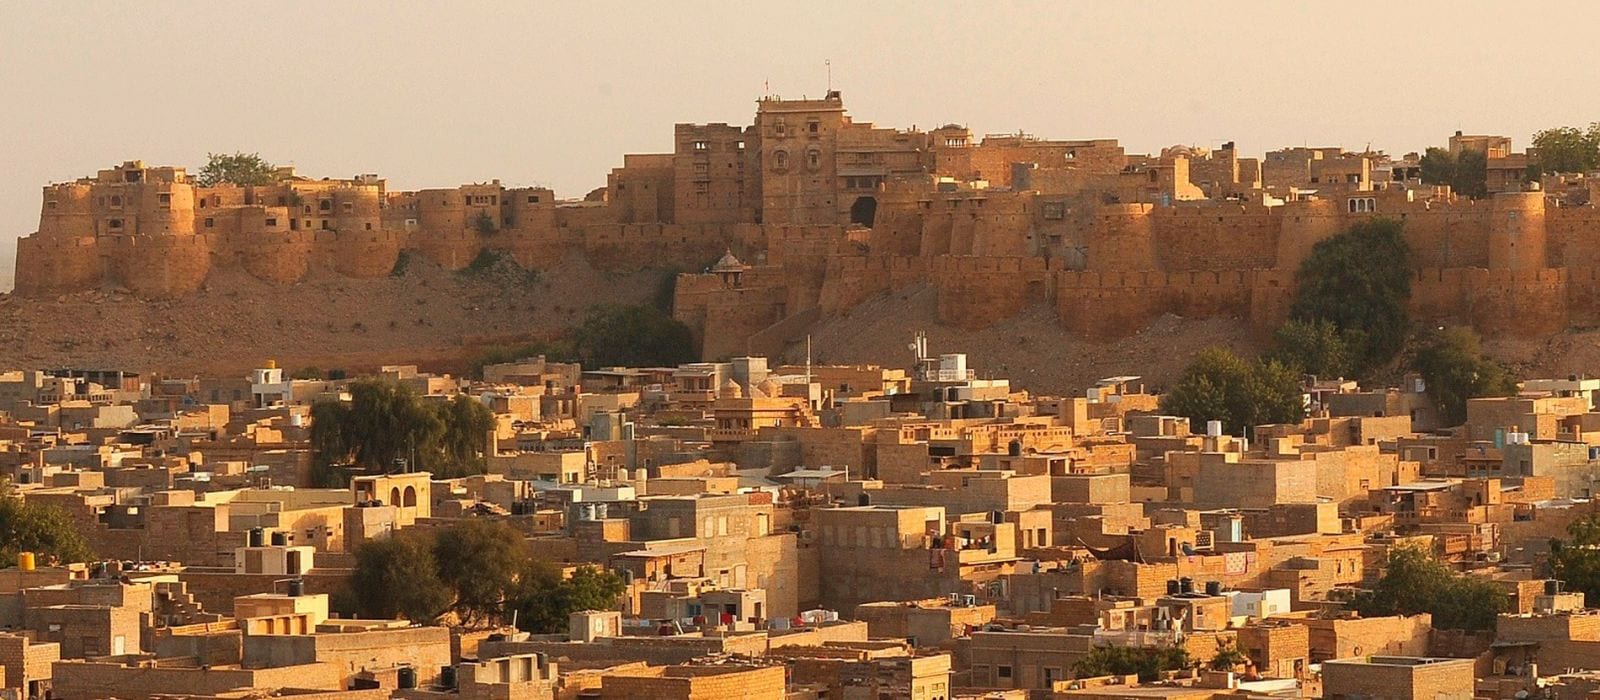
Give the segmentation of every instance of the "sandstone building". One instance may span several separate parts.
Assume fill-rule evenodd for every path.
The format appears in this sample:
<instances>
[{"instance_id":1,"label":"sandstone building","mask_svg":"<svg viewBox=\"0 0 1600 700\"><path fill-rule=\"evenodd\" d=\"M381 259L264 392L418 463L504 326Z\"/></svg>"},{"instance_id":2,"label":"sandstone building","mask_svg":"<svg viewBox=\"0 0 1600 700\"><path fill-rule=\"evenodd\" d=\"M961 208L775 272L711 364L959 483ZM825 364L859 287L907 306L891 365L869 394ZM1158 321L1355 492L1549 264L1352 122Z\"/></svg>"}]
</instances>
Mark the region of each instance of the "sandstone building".
<instances>
[{"instance_id":1,"label":"sandstone building","mask_svg":"<svg viewBox=\"0 0 1600 700\"><path fill-rule=\"evenodd\" d=\"M627 155L601 188L581 201L558 200L548 188L508 188L497 181L410 192L391 191L377 175L313 180L283 169L271 185L201 187L181 168L127 163L44 189L39 230L20 242L15 287L28 297L115 285L146 296L184 295L199 288L213 269L239 266L261 279L288 284L320 269L357 277L387 276L404 256L419 255L449 269L462 269L488 250L538 270L578 250L600 269L674 268L690 272L678 278L675 313L701 336L705 357L773 353L822 315L844 311L878 293L924 284L936 289L941 321L964 328L980 328L1036 302L1052 305L1068 329L1099 336L1127 333L1158 314L1237 316L1268 325L1285 317L1295 269L1315 243L1358 221L1382 216L1402 220L1413 254L1413 312L1422 317L1469 322L1485 333L1546 332L1600 318L1600 211L1588 202L1594 179L1548 178L1552 191L1533 190L1514 177L1528 162L1504 137L1454 135L1449 149L1486 151L1493 194L1475 202L1419 181L1415 159L1330 148L1291 148L1248 159L1231 142L1216 150L1178 146L1154 155L1130 155L1113 139L1047 140L1024 134L978 135L953 123L928 131L884 128L850 118L837 91L818 99L762 98L750 125L678 124L671 153Z\"/></svg>"}]
</instances>

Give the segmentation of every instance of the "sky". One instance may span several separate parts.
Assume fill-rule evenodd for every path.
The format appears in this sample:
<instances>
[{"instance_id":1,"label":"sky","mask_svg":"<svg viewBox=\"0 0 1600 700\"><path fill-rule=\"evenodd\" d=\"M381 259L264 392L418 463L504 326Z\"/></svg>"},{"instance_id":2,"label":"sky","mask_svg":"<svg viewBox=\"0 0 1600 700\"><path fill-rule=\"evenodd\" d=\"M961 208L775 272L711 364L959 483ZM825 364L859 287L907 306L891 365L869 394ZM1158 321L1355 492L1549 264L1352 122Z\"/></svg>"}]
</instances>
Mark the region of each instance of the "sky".
<instances>
[{"instance_id":1,"label":"sky","mask_svg":"<svg viewBox=\"0 0 1600 700\"><path fill-rule=\"evenodd\" d=\"M1055 139L1118 137L1132 154L1176 144L1215 146L1232 139L1246 155L1296 145L1371 147L1399 154L1442 144L1454 130L1510 135L1519 150L1539 128L1600 121L1600 75L1587 60L1600 3L1406 2L832 2L471 2L55 3L0 0L0 290L9 289L16 239L37 229L41 187L132 159L198 169L209 152L249 151L317 177L377 172L399 190L499 179L510 185L544 185L573 198L601 185L626 152L669 152L675 122L749 123L760 95L821 96L832 82L854 119L903 128L963 123L979 134L1021 131Z\"/></svg>"}]
</instances>

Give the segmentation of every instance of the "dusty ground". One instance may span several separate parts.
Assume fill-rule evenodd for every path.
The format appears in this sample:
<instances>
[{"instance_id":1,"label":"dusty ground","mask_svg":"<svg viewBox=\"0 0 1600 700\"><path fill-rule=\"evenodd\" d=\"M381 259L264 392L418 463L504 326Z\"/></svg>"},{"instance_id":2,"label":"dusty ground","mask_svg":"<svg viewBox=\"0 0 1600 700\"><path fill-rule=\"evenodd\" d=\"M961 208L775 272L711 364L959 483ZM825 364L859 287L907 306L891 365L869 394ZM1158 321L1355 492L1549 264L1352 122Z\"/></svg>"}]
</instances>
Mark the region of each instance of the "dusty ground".
<instances>
[{"instance_id":1,"label":"dusty ground","mask_svg":"<svg viewBox=\"0 0 1600 700\"><path fill-rule=\"evenodd\" d=\"M904 367L911 361L909 345L916 330L927 332L931 353L965 352L979 376L1011 377L1014 385L1038 392L1077 395L1099 378L1118 375L1141 375L1152 388L1163 386L1174 380L1197 351L1212 346L1224 346L1249 355L1261 351L1261 342L1243 319L1187 319L1167 314L1131 336L1108 342L1095 342L1063 330L1053 309L1043 304L1032 305L1013 317L981 331L966 331L937 323L935 290L925 286L900 292L874 297L845 315L819 322L812 330L812 352L816 362L865 362ZM803 361L804 344L789 348L790 361Z\"/></svg>"},{"instance_id":2,"label":"dusty ground","mask_svg":"<svg viewBox=\"0 0 1600 700\"><path fill-rule=\"evenodd\" d=\"M0 295L0 368L67 366L128 369L174 375L238 374L273 358L284 366L369 370L385 363L414 363L436 371L462 372L484 347L558 336L578 321L591 303L650 303L661 287L665 272L617 274L596 271L577 255L532 279L512 267L477 276L447 272L418 259L402 277L360 280L325 273L289 287L268 284L237 270L217 272L198 295L178 300L146 301L112 289L40 300ZM903 367L910 363L908 344L917 329L927 332L932 352L965 352L980 376L1009 376L1017 386L1044 393L1077 394L1099 378L1123 374L1143 375L1151 389L1169 386L1199 349L1220 345L1248 355L1262 351L1265 342L1243 319L1161 317L1131 336L1111 341L1095 342L1063 330L1050 307L1039 303L985 330L966 331L937 323L935 291L926 286L874 297L847 314L819 321L811 331L816 362L860 362ZM1538 339L1491 339L1484 348L1523 376L1559 376L1600 372L1600 329L1578 329ZM804 344L790 347L788 360L803 361Z\"/></svg>"},{"instance_id":3,"label":"dusty ground","mask_svg":"<svg viewBox=\"0 0 1600 700\"><path fill-rule=\"evenodd\" d=\"M272 285L235 270L218 271L199 294L178 300L144 301L113 289L38 300L0 295L0 367L80 366L152 371L171 375L239 373L272 358L290 369L311 366L361 370L387 363L417 363L440 371L460 371L484 346L558 335L579 320L591 303L648 303L658 290L663 272L612 274L594 270L578 255L532 279L516 269L502 269L478 276L446 272L419 259L411 263L403 277L361 280L324 273L292 286Z\"/></svg>"}]
</instances>

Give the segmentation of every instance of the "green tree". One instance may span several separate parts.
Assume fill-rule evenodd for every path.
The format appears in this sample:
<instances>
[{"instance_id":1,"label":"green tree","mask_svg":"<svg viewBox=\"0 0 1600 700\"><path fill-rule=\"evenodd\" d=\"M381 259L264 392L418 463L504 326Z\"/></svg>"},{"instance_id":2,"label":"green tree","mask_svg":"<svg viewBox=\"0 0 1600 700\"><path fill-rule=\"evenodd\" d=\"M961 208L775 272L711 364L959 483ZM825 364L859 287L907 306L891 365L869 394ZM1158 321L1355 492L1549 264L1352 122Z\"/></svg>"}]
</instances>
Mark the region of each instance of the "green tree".
<instances>
[{"instance_id":1,"label":"green tree","mask_svg":"<svg viewBox=\"0 0 1600 700\"><path fill-rule=\"evenodd\" d=\"M387 471L403 463L414 469L423 468L411 457L433 453L445 427L436 413L424 406L412 388L395 380L371 379L352 382L348 388L352 397L346 428L353 451L351 462Z\"/></svg>"},{"instance_id":2,"label":"green tree","mask_svg":"<svg viewBox=\"0 0 1600 700\"><path fill-rule=\"evenodd\" d=\"M1466 148L1456 154L1446 149L1434 147L1426 150L1420 162L1421 178L1425 184L1449 185L1456 194L1476 199L1487 197L1487 158L1483 152Z\"/></svg>"},{"instance_id":3,"label":"green tree","mask_svg":"<svg viewBox=\"0 0 1600 700\"><path fill-rule=\"evenodd\" d=\"M355 551L355 566L350 579L349 593L353 597L357 615L378 620L402 617L418 624L429 624L449 608L453 596L450 587L440 579L432 545L425 536L410 532L397 532L391 537L363 542Z\"/></svg>"},{"instance_id":4,"label":"green tree","mask_svg":"<svg viewBox=\"0 0 1600 700\"><path fill-rule=\"evenodd\" d=\"M310 412L311 422L310 437L312 456L312 481L320 487L340 487L346 479L344 470L354 451L347 433L350 409L345 403L335 400L318 400L312 404Z\"/></svg>"},{"instance_id":5,"label":"green tree","mask_svg":"<svg viewBox=\"0 0 1600 700\"><path fill-rule=\"evenodd\" d=\"M520 629L536 633L553 633L566 630L570 613L588 610L609 610L615 608L626 587L622 578L614 573L592 567L580 567L568 579L563 579L559 571L547 562L530 559L525 565L512 604L517 613L517 624Z\"/></svg>"},{"instance_id":6,"label":"green tree","mask_svg":"<svg viewBox=\"0 0 1600 700\"><path fill-rule=\"evenodd\" d=\"M485 469L485 455L489 452L490 434L495 428L496 424L494 413L480 401L466 395L457 395L450 400L437 406L436 411L444 426L441 442L442 455L438 462L443 467L440 471L447 479L469 474L482 473Z\"/></svg>"},{"instance_id":7,"label":"green tree","mask_svg":"<svg viewBox=\"0 0 1600 700\"><path fill-rule=\"evenodd\" d=\"M591 308L583 322L573 333L574 350L580 361L587 366L670 366L692 361L696 358L690 328L659 309L648 305L600 305Z\"/></svg>"},{"instance_id":8,"label":"green tree","mask_svg":"<svg viewBox=\"0 0 1600 700\"><path fill-rule=\"evenodd\" d=\"M28 502L13 492L7 483L0 494L0 555L6 563L15 563L20 552L33 552L43 559L69 563L86 561L94 555L77 525L66 512L55 506Z\"/></svg>"},{"instance_id":9,"label":"green tree","mask_svg":"<svg viewBox=\"0 0 1600 700\"><path fill-rule=\"evenodd\" d=\"M1448 185L1453 182L1455 169L1455 158L1448 149L1436 147L1428 147L1419 161L1420 169L1420 178L1425 184L1442 185Z\"/></svg>"},{"instance_id":10,"label":"green tree","mask_svg":"<svg viewBox=\"0 0 1600 700\"><path fill-rule=\"evenodd\" d=\"M1218 644L1216 653L1206 666L1212 671L1232 671L1241 666L1246 665L1249 661L1248 657L1242 652L1232 640L1223 639Z\"/></svg>"},{"instance_id":11,"label":"green tree","mask_svg":"<svg viewBox=\"0 0 1600 700\"><path fill-rule=\"evenodd\" d=\"M1569 523L1566 540L1552 538L1549 544L1551 553L1550 566L1553 577L1565 581L1569 589L1582 592L1586 601L1600 601L1600 515L1589 515Z\"/></svg>"},{"instance_id":12,"label":"green tree","mask_svg":"<svg viewBox=\"0 0 1600 700\"><path fill-rule=\"evenodd\" d=\"M1304 405L1297 372L1274 360L1252 361L1243 359L1223 348L1210 348L1200 352L1174 387L1162 397L1161 406L1165 413L1187 417L1197 426L1207 420L1220 420L1229 434L1240 434L1257 425L1273 423L1296 423L1304 417Z\"/></svg>"},{"instance_id":13,"label":"green tree","mask_svg":"<svg viewBox=\"0 0 1600 700\"><path fill-rule=\"evenodd\" d=\"M1541 173L1579 173L1591 171L1600 166L1600 122L1590 124L1586 131L1573 127L1557 127L1540 131L1533 135L1532 144L1537 153L1537 165Z\"/></svg>"},{"instance_id":14,"label":"green tree","mask_svg":"<svg viewBox=\"0 0 1600 700\"><path fill-rule=\"evenodd\" d=\"M1478 336L1467 328L1452 328L1432 335L1416 354L1413 366L1424 378L1428 392L1448 424L1455 425L1465 422L1467 401L1471 398L1508 395L1514 392L1516 387L1514 379L1504 366L1484 356Z\"/></svg>"},{"instance_id":15,"label":"green tree","mask_svg":"<svg viewBox=\"0 0 1600 700\"><path fill-rule=\"evenodd\" d=\"M1137 674L1139 682L1151 682L1157 680L1162 672L1189 668L1192 662L1184 648L1173 646L1139 647L1123 646L1096 646L1074 664L1073 673L1076 678Z\"/></svg>"},{"instance_id":16,"label":"green tree","mask_svg":"<svg viewBox=\"0 0 1600 700\"><path fill-rule=\"evenodd\" d=\"M1453 192L1474 199L1481 199L1488 196L1487 181L1487 158L1485 153L1471 149L1463 149L1456 157L1453 176L1450 182Z\"/></svg>"},{"instance_id":17,"label":"green tree","mask_svg":"<svg viewBox=\"0 0 1600 700\"><path fill-rule=\"evenodd\" d=\"M314 479L324 487L342 484L349 467L355 466L390 473L403 464L414 470L427 470L448 479L483 471L491 433L495 425L493 413L480 402L464 394L445 401L425 401L408 386L394 380L370 379L353 382L348 387L352 398L349 404L334 400L321 400L312 405L311 441Z\"/></svg>"},{"instance_id":18,"label":"green tree","mask_svg":"<svg viewBox=\"0 0 1600 700\"><path fill-rule=\"evenodd\" d=\"M1376 219L1356 223L1347 230L1317 243L1297 272L1295 294L1290 311L1290 318L1311 322L1332 323L1344 341L1353 373L1365 373L1389 362L1400 350L1409 331L1410 322L1406 306L1410 295L1411 274L1409 248L1402 235L1402 223L1392 219Z\"/></svg>"},{"instance_id":19,"label":"green tree","mask_svg":"<svg viewBox=\"0 0 1600 700\"><path fill-rule=\"evenodd\" d=\"M231 155L220 153L208 153L208 160L196 176L196 180L199 185L209 187L224 183L229 183L241 186L256 186L272 184L277 167L266 161L255 153L237 152Z\"/></svg>"},{"instance_id":20,"label":"green tree","mask_svg":"<svg viewBox=\"0 0 1600 700\"><path fill-rule=\"evenodd\" d=\"M519 579L527 568L530 557L521 534L502 520L467 520L435 534L433 551L439 578L455 592L451 608L466 621L494 620L508 609L507 601L518 588Z\"/></svg>"},{"instance_id":21,"label":"green tree","mask_svg":"<svg viewBox=\"0 0 1600 700\"><path fill-rule=\"evenodd\" d=\"M322 369L314 366L308 366L292 372L291 378L298 380L321 380L326 377Z\"/></svg>"},{"instance_id":22,"label":"green tree","mask_svg":"<svg viewBox=\"0 0 1600 700\"><path fill-rule=\"evenodd\" d=\"M1359 343L1360 339L1350 340L1331 321L1290 319L1279 327L1274 334L1275 347L1271 356L1287 367L1294 368L1304 373L1325 377L1342 377L1353 373L1352 342Z\"/></svg>"},{"instance_id":23,"label":"green tree","mask_svg":"<svg viewBox=\"0 0 1600 700\"><path fill-rule=\"evenodd\" d=\"M1390 549L1383 575L1372 589L1357 593L1348 605L1364 617L1419 614L1425 612L1431 614L1433 627L1474 631L1492 629L1498 614L1510 608L1508 597L1498 584L1488 578L1458 574L1421 547L1414 545L1399 545Z\"/></svg>"}]
</instances>

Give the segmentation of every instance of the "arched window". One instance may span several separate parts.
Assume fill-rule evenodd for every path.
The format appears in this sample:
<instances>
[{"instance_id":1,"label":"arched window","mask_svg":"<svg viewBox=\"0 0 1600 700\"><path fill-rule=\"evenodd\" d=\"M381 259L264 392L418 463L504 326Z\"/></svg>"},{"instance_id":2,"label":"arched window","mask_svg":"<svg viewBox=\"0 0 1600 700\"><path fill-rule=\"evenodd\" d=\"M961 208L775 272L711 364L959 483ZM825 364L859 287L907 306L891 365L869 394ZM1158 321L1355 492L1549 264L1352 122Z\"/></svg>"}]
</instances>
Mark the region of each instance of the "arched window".
<instances>
[{"instance_id":1,"label":"arched window","mask_svg":"<svg viewBox=\"0 0 1600 700\"><path fill-rule=\"evenodd\" d=\"M398 487L391 488L388 504L397 506L401 504L401 494Z\"/></svg>"},{"instance_id":2,"label":"arched window","mask_svg":"<svg viewBox=\"0 0 1600 700\"><path fill-rule=\"evenodd\" d=\"M787 152L782 150L774 151L773 158L773 170L780 172L787 170L789 165Z\"/></svg>"},{"instance_id":3,"label":"arched window","mask_svg":"<svg viewBox=\"0 0 1600 700\"><path fill-rule=\"evenodd\" d=\"M404 489L403 500L402 504L407 507L415 507L417 504L417 495L415 487L407 485Z\"/></svg>"}]
</instances>

